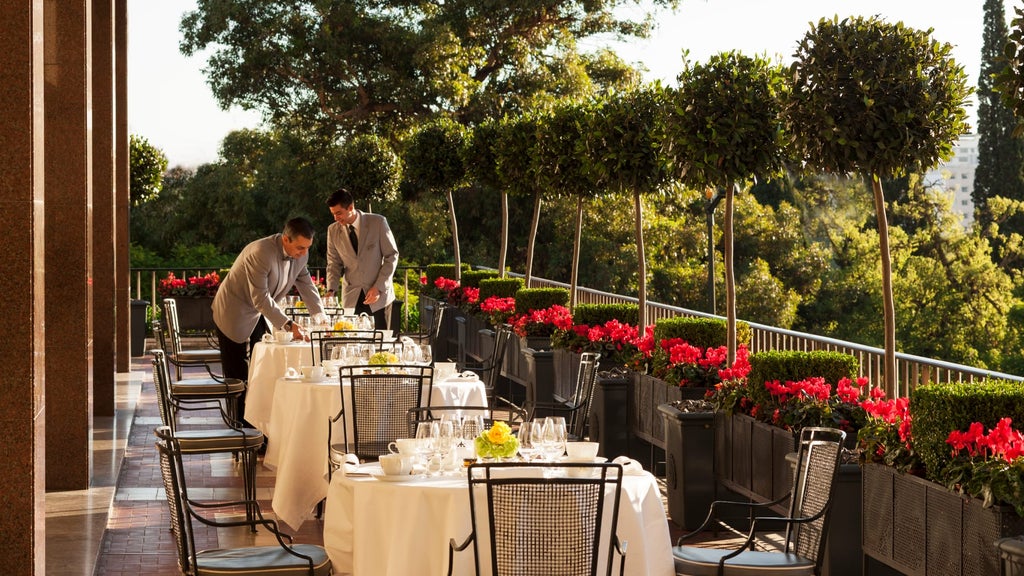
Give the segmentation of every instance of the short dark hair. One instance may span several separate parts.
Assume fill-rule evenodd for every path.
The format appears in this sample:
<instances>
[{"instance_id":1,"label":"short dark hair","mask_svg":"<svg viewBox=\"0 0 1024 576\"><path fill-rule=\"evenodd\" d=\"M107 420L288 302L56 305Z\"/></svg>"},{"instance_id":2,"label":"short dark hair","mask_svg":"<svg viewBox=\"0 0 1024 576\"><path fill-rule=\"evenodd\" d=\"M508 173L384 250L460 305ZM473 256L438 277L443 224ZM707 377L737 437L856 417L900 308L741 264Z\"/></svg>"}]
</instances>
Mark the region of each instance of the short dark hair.
<instances>
[{"instance_id":1,"label":"short dark hair","mask_svg":"<svg viewBox=\"0 0 1024 576\"><path fill-rule=\"evenodd\" d=\"M287 221L282 234L292 240L299 236L312 240L314 236L315 229L312 223L307 219L303 217L296 217Z\"/></svg>"},{"instance_id":2,"label":"short dark hair","mask_svg":"<svg viewBox=\"0 0 1024 576\"><path fill-rule=\"evenodd\" d=\"M354 202L353 196L350 192L343 188L340 188L330 195L326 202L329 207L340 206L347 208L351 206Z\"/></svg>"}]
</instances>

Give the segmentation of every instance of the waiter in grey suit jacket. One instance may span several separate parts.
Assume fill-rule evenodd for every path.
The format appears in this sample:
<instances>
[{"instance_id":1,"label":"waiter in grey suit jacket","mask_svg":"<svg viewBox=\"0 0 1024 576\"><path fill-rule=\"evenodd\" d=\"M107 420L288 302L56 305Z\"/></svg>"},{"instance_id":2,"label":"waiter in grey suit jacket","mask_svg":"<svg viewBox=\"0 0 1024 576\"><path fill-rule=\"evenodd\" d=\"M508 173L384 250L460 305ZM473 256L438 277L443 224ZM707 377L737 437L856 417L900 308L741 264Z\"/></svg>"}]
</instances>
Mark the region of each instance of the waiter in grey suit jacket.
<instances>
[{"instance_id":1,"label":"waiter in grey suit jacket","mask_svg":"<svg viewBox=\"0 0 1024 576\"><path fill-rule=\"evenodd\" d=\"M340 300L343 307L353 308L357 314L365 312L373 317L377 329L388 328L387 313L395 299L392 282L399 255L395 240L385 217L375 214L365 213L355 208L352 194L343 188L333 193L326 202L335 220L327 229L327 296L331 296L339 291L340 280L343 276L345 281Z\"/></svg>"},{"instance_id":2,"label":"waiter in grey suit jacket","mask_svg":"<svg viewBox=\"0 0 1024 576\"><path fill-rule=\"evenodd\" d=\"M252 348L268 330L267 322L276 329L291 331L295 339L307 338L298 324L293 322L275 302L286 295L292 287L296 287L311 316L322 314L323 310L320 297L307 268L308 252L314 236L314 226L306 218L293 218L286 223L283 232L254 241L247 245L237 257L217 292L212 307L214 321L217 329L224 376L248 380L248 356ZM238 420L244 413L244 394L238 403L239 409Z\"/></svg>"}]
</instances>

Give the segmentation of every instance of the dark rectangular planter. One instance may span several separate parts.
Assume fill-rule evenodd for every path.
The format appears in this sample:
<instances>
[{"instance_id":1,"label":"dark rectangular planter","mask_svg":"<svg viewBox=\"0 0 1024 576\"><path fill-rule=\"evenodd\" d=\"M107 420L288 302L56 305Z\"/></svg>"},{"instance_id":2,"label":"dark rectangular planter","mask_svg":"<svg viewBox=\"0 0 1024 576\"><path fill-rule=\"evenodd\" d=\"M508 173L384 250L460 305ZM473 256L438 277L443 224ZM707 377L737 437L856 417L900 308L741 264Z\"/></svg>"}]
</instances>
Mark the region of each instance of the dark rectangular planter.
<instances>
[{"instance_id":1,"label":"dark rectangular planter","mask_svg":"<svg viewBox=\"0 0 1024 576\"><path fill-rule=\"evenodd\" d=\"M553 357L554 367L555 381L553 389L553 393L558 400L563 401L571 400L573 393L579 370L579 364L581 355L563 348L555 348Z\"/></svg>"},{"instance_id":2,"label":"dark rectangular planter","mask_svg":"<svg viewBox=\"0 0 1024 576\"><path fill-rule=\"evenodd\" d=\"M688 530L694 530L703 522L715 497L715 483L713 462L715 434L714 429L714 412L682 412L672 405L666 403L658 406L659 413L664 422L664 441L666 457L666 486L669 516L677 524Z\"/></svg>"},{"instance_id":3,"label":"dark rectangular planter","mask_svg":"<svg viewBox=\"0 0 1024 576\"><path fill-rule=\"evenodd\" d=\"M553 391L555 376L553 354L552 350L538 350L531 348L527 348L521 351L528 365L528 370L526 386L526 409L532 411L534 417L542 417L556 414L553 410L534 409L537 404L551 404L555 403Z\"/></svg>"},{"instance_id":4,"label":"dark rectangular planter","mask_svg":"<svg viewBox=\"0 0 1024 576\"><path fill-rule=\"evenodd\" d=\"M724 487L752 500L763 502L773 500L785 495L790 489L792 479L789 465L786 461L786 454L794 452L796 447L796 438L792 432L760 422L744 414L727 414L718 412L715 419L715 435L716 439L715 450L715 461L721 464L716 469L716 477ZM786 506L780 506L778 511L786 511Z\"/></svg>"},{"instance_id":5,"label":"dark rectangular planter","mask_svg":"<svg viewBox=\"0 0 1024 576\"><path fill-rule=\"evenodd\" d=\"M1024 521L1010 507L1002 506L982 507L981 500L960 496L941 485L915 476L899 473L892 467L871 463L862 466L862 487L863 509L861 525L861 539L864 554L909 576L976 576L1000 573L1000 557L994 543L1001 538L1024 533Z\"/></svg>"},{"instance_id":6,"label":"dark rectangular planter","mask_svg":"<svg viewBox=\"0 0 1024 576\"><path fill-rule=\"evenodd\" d=\"M628 387L629 377L623 373L614 372L599 372L596 380L589 425L590 439L599 443L599 455L609 459L630 454L630 435L628 419Z\"/></svg>"},{"instance_id":7,"label":"dark rectangular planter","mask_svg":"<svg viewBox=\"0 0 1024 576\"><path fill-rule=\"evenodd\" d=\"M649 375L630 371L630 428L633 436L664 450L664 422L658 411L659 405L685 399L703 398L706 390L702 388L681 388Z\"/></svg>"},{"instance_id":8,"label":"dark rectangular planter","mask_svg":"<svg viewBox=\"0 0 1024 576\"><path fill-rule=\"evenodd\" d=\"M176 297L175 299L180 331L190 332L212 331L216 328L213 320L212 307L213 297L200 297L194 298Z\"/></svg>"},{"instance_id":9,"label":"dark rectangular planter","mask_svg":"<svg viewBox=\"0 0 1024 576\"><path fill-rule=\"evenodd\" d=\"M457 331L456 360L461 366L468 362L479 362L490 357L493 346L493 339L486 348L480 335L482 330L487 330L488 326L484 321L474 315L464 313L455 318Z\"/></svg>"}]
</instances>

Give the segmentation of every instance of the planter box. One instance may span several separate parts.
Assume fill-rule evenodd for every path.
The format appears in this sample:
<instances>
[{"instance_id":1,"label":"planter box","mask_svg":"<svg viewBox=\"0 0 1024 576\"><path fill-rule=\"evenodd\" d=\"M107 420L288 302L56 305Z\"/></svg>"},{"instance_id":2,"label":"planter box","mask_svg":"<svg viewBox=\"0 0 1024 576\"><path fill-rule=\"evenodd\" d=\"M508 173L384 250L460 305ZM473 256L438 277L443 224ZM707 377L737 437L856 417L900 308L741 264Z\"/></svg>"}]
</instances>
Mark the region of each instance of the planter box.
<instances>
[{"instance_id":1,"label":"planter box","mask_svg":"<svg viewBox=\"0 0 1024 576\"><path fill-rule=\"evenodd\" d=\"M663 419L658 410L659 405L679 400L704 398L706 388L681 388L649 375L632 371L630 381L630 428L633 435L661 449L665 449L664 438L665 433Z\"/></svg>"},{"instance_id":2,"label":"planter box","mask_svg":"<svg viewBox=\"0 0 1024 576\"><path fill-rule=\"evenodd\" d=\"M790 466L786 460L786 455L796 450L796 437L792 432L757 421L749 416L741 414L729 415L718 411L715 416L715 462L716 478L724 487L745 497L761 502L772 500L783 496L789 491L792 479ZM778 512L785 512L787 507L783 505L778 508Z\"/></svg>"},{"instance_id":3,"label":"planter box","mask_svg":"<svg viewBox=\"0 0 1024 576\"><path fill-rule=\"evenodd\" d=\"M628 387L629 377L624 373L613 371L611 372L599 372L596 380L589 425L590 439L599 443L598 454L611 460L618 456L630 454L630 434L628 420Z\"/></svg>"},{"instance_id":4,"label":"planter box","mask_svg":"<svg viewBox=\"0 0 1024 576\"><path fill-rule=\"evenodd\" d=\"M555 378L553 352L549 350L536 350L532 348L527 348L521 352L527 363L528 371L526 386L526 397L525 408L532 413L533 417L541 417L557 414L551 410L535 409L537 403L548 404L554 403L553 388Z\"/></svg>"},{"instance_id":5,"label":"planter box","mask_svg":"<svg viewBox=\"0 0 1024 576\"><path fill-rule=\"evenodd\" d=\"M581 354L575 353L563 348L557 348L553 350L554 373L555 381L553 391L556 398L561 401L568 401L572 397L579 370L579 365Z\"/></svg>"},{"instance_id":6,"label":"planter box","mask_svg":"<svg viewBox=\"0 0 1024 576\"><path fill-rule=\"evenodd\" d=\"M1000 558L995 542L1001 538L1024 533L1024 522L1011 508L1003 506L983 508L980 500L960 496L941 485L915 476L898 473L894 468L869 462L862 467L862 488L863 510L861 525L861 540L864 554L909 576L975 576L1000 574Z\"/></svg>"},{"instance_id":7,"label":"planter box","mask_svg":"<svg viewBox=\"0 0 1024 576\"><path fill-rule=\"evenodd\" d=\"M214 331L216 327L213 320L212 309L213 297L187 298L175 297L179 326L179 330L186 332Z\"/></svg>"},{"instance_id":8,"label":"planter box","mask_svg":"<svg viewBox=\"0 0 1024 576\"><path fill-rule=\"evenodd\" d=\"M488 330L488 324L474 315L463 314L455 317L457 333L457 347L456 360L461 366L468 362L480 362L490 357L493 347L493 338L486 347L480 335L481 331Z\"/></svg>"},{"instance_id":9,"label":"planter box","mask_svg":"<svg viewBox=\"0 0 1024 576\"><path fill-rule=\"evenodd\" d=\"M664 422L664 441L666 456L666 486L669 516L678 525L688 530L694 530L703 522L715 497L715 482L713 464L714 440L714 412L682 412L669 403L658 405L659 413Z\"/></svg>"}]
</instances>

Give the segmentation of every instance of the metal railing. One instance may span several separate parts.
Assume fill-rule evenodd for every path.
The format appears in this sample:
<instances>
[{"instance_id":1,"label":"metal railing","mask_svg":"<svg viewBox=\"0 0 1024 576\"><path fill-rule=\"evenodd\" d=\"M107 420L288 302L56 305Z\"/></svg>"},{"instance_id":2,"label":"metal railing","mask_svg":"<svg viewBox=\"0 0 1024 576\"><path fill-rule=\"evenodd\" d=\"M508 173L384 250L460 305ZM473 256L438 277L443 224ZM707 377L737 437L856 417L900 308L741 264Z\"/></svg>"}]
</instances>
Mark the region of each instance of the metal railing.
<instances>
[{"instance_id":1,"label":"metal railing","mask_svg":"<svg viewBox=\"0 0 1024 576\"><path fill-rule=\"evenodd\" d=\"M875 384L883 384L884 349L748 322L751 329L750 352L774 350L812 351L816 350L833 351L850 354L858 359L860 376L866 376ZM895 390L885 390L890 397L905 396L918 385L930 382L970 382L986 378L996 378L1024 382L1023 377L897 352ZM182 278L204 274L218 268L202 267L184 267L170 270L166 268L136 268L131 271L133 280L132 291L137 299L142 299L142 285L148 285L151 304L158 302L157 282L170 271ZM651 325L659 319L684 316L724 319L724 317L653 302L647 302L647 319ZM629 303L638 304L638 298L603 292L583 287L576 287L575 303ZM401 266L397 271L408 294L410 275L417 284L422 266ZM529 287L556 287L569 289L569 284L533 277ZM310 272L316 278L325 278L325 268L310 267ZM409 309L405 306L404 313L407 321ZM509 276L522 277L521 274L510 273Z\"/></svg>"},{"instance_id":2,"label":"metal railing","mask_svg":"<svg viewBox=\"0 0 1024 576\"><path fill-rule=\"evenodd\" d=\"M867 376L873 384L883 385L884 349L748 322L751 329L750 349L751 353L770 350L801 351L825 350L850 354L858 359L860 376ZM987 378L996 378L1024 382L1024 377L897 352L895 390L885 390L889 397L907 396L916 386L927 383L970 382ZM646 311L649 324L653 324L659 319L684 316L724 319L724 317L648 301ZM575 303L627 303L638 304L638 298L613 294L581 287L576 288ZM557 287L569 289L567 284L534 277L530 283L530 287Z\"/></svg>"}]
</instances>

